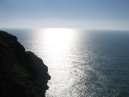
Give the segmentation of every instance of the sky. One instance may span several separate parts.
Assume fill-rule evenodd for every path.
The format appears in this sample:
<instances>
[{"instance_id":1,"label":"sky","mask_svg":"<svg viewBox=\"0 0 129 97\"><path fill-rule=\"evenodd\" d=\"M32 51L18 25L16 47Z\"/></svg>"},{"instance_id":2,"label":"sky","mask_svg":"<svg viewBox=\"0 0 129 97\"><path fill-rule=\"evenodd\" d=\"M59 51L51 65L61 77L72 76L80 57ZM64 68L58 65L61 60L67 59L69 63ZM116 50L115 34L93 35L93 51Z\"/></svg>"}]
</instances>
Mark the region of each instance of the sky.
<instances>
[{"instance_id":1,"label":"sky","mask_svg":"<svg viewBox=\"0 0 129 97\"><path fill-rule=\"evenodd\" d=\"M0 28L51 28L56 27L61 28L59 27L68 28L72 28L91 29L116 29L129 30L129 0L0 0Z\"/></svg>"}]
</instances>

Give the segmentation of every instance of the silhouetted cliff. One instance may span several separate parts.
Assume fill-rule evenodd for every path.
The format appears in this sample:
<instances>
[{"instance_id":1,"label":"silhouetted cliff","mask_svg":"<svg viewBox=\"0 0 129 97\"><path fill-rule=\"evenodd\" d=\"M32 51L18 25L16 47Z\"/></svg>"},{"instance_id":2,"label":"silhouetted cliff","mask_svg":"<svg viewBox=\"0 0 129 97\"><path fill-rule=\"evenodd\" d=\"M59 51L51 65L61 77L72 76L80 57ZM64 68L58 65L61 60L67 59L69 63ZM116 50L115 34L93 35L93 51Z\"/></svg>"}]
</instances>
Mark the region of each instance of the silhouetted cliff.
<instances>
[{"instance_id":1,"label":"silhouetted cliff","mask_svg":"<svg viewBox=\"0 0 129 97\"><path fill-rule=\"evenodd\" d=\"M47 83L50 78L49 74L46 72L48 72L48 68L47 67L40 58L37 57L34 53L30 52L31 51L26 52L23 46L18 42L16 37L3 31L0 31L0 97L45 97L45 93L48 88Z\"/></svg>"}]
</instances>

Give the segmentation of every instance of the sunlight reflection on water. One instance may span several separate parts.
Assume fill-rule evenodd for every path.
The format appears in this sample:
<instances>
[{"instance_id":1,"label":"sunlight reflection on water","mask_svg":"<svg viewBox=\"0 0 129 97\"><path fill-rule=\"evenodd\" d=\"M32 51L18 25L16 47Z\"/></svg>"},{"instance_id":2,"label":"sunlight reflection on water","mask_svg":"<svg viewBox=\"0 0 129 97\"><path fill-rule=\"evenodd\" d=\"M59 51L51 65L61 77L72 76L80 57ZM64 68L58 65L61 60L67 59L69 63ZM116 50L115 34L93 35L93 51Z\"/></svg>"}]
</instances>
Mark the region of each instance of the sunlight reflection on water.
<instances>
[{"instance_id":1,"label":"sunlight reflection on water","mask_svg":"<svg viewBox=\"0 0 129 97\"><path fill-rule=\"evenodd\" d=\"M48 84L50 88L49 89L46 94L47 97L76 97L80 96L76 90L77 87L75 85L75 82L78 83L82 77L83 75L81 74L85 72L75 67L77 66L84 61L80 61L80 57L82 57L81 53L79 51L80 49L78 45L76 45L80 42L78 41L79 37L77 34L76 30L72 29L60 29L54 28L50 29L44 29L38 30L38 34L36 33L34 37L36 42L37 40L39 44L43 44L44 45L40 45L40 53L37 55L39 55L43 58L46 65L48 66L50 75L51 75L51 79ZM42 49L42 54L41 52ZM38 53L37 51L36 53ZM42 43L39 43L40 42Z\"/></svg>"},{"instance_id":2,"label":"sunlight reflection on water","mask_svg":"<svg viewBox=\"0 0 129 97\"><path fill-rule=\"evenodd\" d=\"M72 66L73 60L74 58L71 59L71 57L75 57L71 55L71 54L74 49L72 46L74 45L73 43L77 36L76 35L74 30L68 29L47 29L49 30L45 30L43 34L44 38L44 47L41 49L44 49L44 53L46 58L50 60L46 62L49 68L49 72L52 78L50 82L49 83L50 88L49 89L46 94L49 97L71 97L69 91L70 93L70 89L73 84L75 80L73 76L71 74L72 68L73 70L73 64Z\"/></svg>"}]
</instances>

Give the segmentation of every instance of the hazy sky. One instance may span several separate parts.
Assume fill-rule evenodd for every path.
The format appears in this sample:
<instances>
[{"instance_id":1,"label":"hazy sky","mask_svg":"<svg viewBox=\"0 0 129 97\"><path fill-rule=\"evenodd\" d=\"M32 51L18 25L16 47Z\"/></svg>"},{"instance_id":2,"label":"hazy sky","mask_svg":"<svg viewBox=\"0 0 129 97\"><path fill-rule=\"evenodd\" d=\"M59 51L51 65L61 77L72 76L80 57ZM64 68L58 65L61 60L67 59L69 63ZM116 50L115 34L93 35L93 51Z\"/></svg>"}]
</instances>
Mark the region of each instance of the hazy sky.
<instances>
[{"instance_id":1,"label":"hazy sky","mask_svg":"<svg viewBox=\"0 0 129 97\"><path fill-rule=\"evenodd\" d=\"M129 0L0 0L0 27L14 27L12 28L19 27L24 28L30 27L28 28L47 27L69 27L76 28L95 29L129 29Z\"/></svg>"}]
</instances>

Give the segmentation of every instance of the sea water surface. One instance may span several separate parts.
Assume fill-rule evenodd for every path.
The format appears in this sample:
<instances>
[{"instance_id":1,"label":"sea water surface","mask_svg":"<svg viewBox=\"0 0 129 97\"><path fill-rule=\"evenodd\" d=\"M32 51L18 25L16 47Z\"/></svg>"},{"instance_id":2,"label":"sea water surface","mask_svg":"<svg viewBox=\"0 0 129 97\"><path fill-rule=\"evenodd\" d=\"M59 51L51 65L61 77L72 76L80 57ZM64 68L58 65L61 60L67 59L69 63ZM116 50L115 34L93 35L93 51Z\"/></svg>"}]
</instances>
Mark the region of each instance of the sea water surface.
<instances>
[{"instance_id":1,"label":"sea water surface","mask_svg":"<svg viewBox=\"0 0 129 97\"><path fill-rule=\"evenodd\" d=\"M56 30L51 31L41 30L31 30L15 29L9 30L9 29L5 31L7 31L17 36L19 41L23 44L26 50L28 50L32 51L38 55L39 57L43 59L44 63L48 66L49 70L49 74L51 75L51 79L48 84L49 85L49 89L46 94L46 97L129 97L129 32L125 31L81 31L77 30L77 31L62 30L56 32Z\"/></svg>"}]
</instances>

